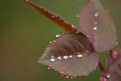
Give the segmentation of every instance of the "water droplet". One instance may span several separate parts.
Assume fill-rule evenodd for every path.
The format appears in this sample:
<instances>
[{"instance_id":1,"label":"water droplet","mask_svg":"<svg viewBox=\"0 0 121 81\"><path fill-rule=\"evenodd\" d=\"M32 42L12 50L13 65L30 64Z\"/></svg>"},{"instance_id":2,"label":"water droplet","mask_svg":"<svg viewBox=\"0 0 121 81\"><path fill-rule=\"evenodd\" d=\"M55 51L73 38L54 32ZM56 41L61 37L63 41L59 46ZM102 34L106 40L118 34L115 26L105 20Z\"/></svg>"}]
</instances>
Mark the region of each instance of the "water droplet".
<instances>
[{"instance_id":1,"label":"water droplet","mask_svg":"<svg viewBox=\"0 0 121 81\"><path fill-rule=\"evenodd\" d=\"M79 15L77 15L77 18L79 18Z\"/></svg>"},{"instance_id":2,"label":"water droplet","mask_svg":"<svg viewBox=\"0 0 121 81\"><path fill-rule=\"evenodd\" d=\"M48 68L49 69L51 69L51 65L49 63Z\"/></svg>"},{"instance_id":3,"label":"water droplet","mask_svg":"<svg viewBox=\"0 0 121 81\"><path fill-rule=\"evenodd\" d=\"M66 78L69 78L69 76L66 76Z\"/></svg>"},{"instance_id":4,"label":"water droplet","mask_svg":"<svg viewBox=\"0 0 121 81\"><path fill-rule=\"evenodd\" d=\"M55 61L55 57L53 56L51 56L50 61L53 61L51 62Z\"/></svg>"},{"instance_id":5,"label":"water droplet","mask_svg":"<svg viewBox=\"0 0 121 81\"><path fill-rule=\"evenodd\" d=\"M50 45L54 45L54 43L52 42L50 42Z\"/></svg>"},{"instance_id":6,"label":"water droplet","mask_svg":"<svg viewBox=\"0 0 121 81\"><path fill-rule=\"evenodd\" d=\"M75 29L75 26L73 24L72 27L73 28Z\"/></svg>"},{"instance_id":7,"label":"water droplet","mask_svg":"<svg viewBox=\"0 0 121 81\"><path fill-rule=\"evenodd\" d=\"M55 42L57 41L53 40L54 43L57 43Z\"/></svg>"},{"instance_id":8,"label":"water droplet","mask_svg":"<svg viewBox=\"0 0 121 81\"><path fill-rule=\"evenodd\" d=\"M60 60L63 59L59 56L60 57L56 57Z\"/></svg>"},{"instance_id":9,"label":"water droplet","mask_svg":"<svg viewBox=\"0 0 121 81\"><path fill-rule=\"evenodd\" d=\"M97 30L97 27L95 26L94 25L93 30Z\"/></svg>"},{"instance_id":10,"label":"water droplet","mask_svg":"<svg viewBox=\"0 0 121 81\"><path fill-rule=\"evenodd\" d=\"M56 34L56 38L60 38L62 36L58 34L57 36Z\"/></svg>"},{"instance_id":11,"label":"water droplet","mask_svg":"<svg viewBox=\"0 0 121 81\"><path fill-rule=\"evenodd\" d=\"M53 58L49 59L52 61L55 61L55 59Z\"/></svg>"},{"instance_id":12,"label":"water droplet","mask_svg":"<svg viewBox=\"0 0 121 81\"><path fill-rule=\"evenodd\" d=\"M73 77L74 76L69 77L72 79Z\"/></svg>"},{"instance_id":13,"label":"water droplet","mask_svg":"<svg viewBox=\"0 0 121 81\"><path fill-rule=\"evenodd\" d=\"M74 56L70 55L69 54L69 58L72 58Z\"/></svg>"},{"instance_id":14,"label":"water droplet","mask_svg":"<svg viewBox=\"0 0 121 81\"><path fill-rule=\"evenodd\" d=\"M64 76L64 72L62 71L59 72L60 76Z\"/></svg>"},{"instance_id":15,"label":"water droplet","mask_svg":"<svg viewBox=\"0 0 121 81\"><path fill-rule=\"evenodd\" d=\"M83 55L79 52L78 51L76 56L79 57L83 57Z\"/></svg>"},{"instance_id":16,"label":"water droplet","mask_svg":"<svg viewBox=\"0 0 121 81\"><path fill-rule=\"evenodd\" d=\"M75 55L78 57L83 57L83 55L81 54L79 55Z\"/></svg>"},{"instance_id":17,"label":"water droplet","mask_svg":"<svg viewBox=\"0 0 121 81\"><path fill-rule=\"evenodd\" d=\"M64 59L68 59L68 56L63 56Z\"/></svg>"},{"instance_id":18,"label":"water droplet","mask_svg":"<svg viewBox=\"0 0 121 81\"><path fill-rule=\"evenodd\" d=\"M110 78L110 75L108 73L107 78Z\"/></svg>"},{"instance_id":19,"label":"water droplet","mask_svg":"<svg viewBox=\"0 0 121 81\"><path fill-rule=\"evenodd\" d=\"M87 35L85 35L89 38L91 36Z\"/></svg>"},{"instance_id":20,"label":"water droplet","mask_svg":"<svg viewBox=\"0 0 121 81\"><path fill-rule=\"evenodd\" d=\"M47 68L50 69L50 67Z\"/></svg>"},{"instance_id":21,"label":"water droplet","mask_svg":"<svg viewBox=\"0 0 121 81\"><path fill-rule=\"evenodd\" d=\"M86 49L84 53L86 54L90 54L91 53L87 50Z\"/></svg>"},{"instance_id":22,"label":"water droplet","mask_svg":"<svg viewBox=\"0 0 121 81\"><path fill-rule=\"evenodd\" d=\"M54 40L50 42L50 46L51 44L52 46L56 44L56 41Z\"/></svg>"},{"instance_id":23,"label":"water droplet","mask_svg":"<svg viewBox=\"0 0 121 81\"><path fill-rule=\"evenodd\" d=\"M114 43L117 45L118 45L118 42Z\"/></svg>"},{"instance_id":24,"label":"water droplet","mask_svg":"<svg viewBox=\"0 0 121 81\"><path fill-rule=\"evenodd\" d=\"M100 16L99 15L99 13L97 12L93 15L96 17Z\"/></svg>"}]
</instances>

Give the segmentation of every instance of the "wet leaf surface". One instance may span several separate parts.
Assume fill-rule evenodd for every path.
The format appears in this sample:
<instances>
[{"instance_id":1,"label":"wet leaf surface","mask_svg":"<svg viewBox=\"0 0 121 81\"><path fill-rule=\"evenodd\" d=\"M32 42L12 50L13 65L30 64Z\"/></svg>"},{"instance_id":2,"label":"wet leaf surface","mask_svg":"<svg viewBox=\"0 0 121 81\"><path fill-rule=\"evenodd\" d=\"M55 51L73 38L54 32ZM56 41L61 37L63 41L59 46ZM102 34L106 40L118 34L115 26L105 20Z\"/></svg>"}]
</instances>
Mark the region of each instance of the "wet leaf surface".
<instances>
[{"instance_id":1,"label":"wet leaf surface","mask_svg":"<svg viewBox=\"0 0 121 81\"><path fill-rule=\"evenodd\" d=\"M115 26L113 21L108 11L109 10L107 10L103 7L99 1L91 0L93 1L88 1L86 4L81 7L79 16L78 21L79 19L79 31L83 33L88 36L90 40L94 45L96 50L99 51L104 51L109 50L114 47L116 43L117 37Z\"/></svg>"},{"instance_id":2,"label":"wet leaf surface","mask_svg":"<svg viewBox=\"0 0 121 81\"><path fill-rule=\"evenodd\" d=\"M98 65L98 58L93 49L92 50L92 46L89 41L86 37L86 36L83 35L78 33L66 33L68 34L64 34L60 36L60 37L55 40L56 41L54 45L52 44L46 49L43 55L38 61L38 63L42 64L47 66L55 71L56 71L61 75L68 77L73 77L86 76L90 73L95 70Z\"/></svg>"}]
</instances>

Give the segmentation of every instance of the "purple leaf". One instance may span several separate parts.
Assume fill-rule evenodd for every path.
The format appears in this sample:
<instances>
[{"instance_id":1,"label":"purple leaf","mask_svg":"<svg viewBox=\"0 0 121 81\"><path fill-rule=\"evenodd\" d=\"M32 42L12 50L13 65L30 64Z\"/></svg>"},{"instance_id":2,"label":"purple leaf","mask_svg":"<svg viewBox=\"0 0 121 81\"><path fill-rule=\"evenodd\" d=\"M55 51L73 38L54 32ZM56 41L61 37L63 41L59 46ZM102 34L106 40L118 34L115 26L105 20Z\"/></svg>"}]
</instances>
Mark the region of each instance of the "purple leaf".
<instances>
[{"instance_id":1,"label":"purple leaf","mask_svg":"<svg viewBox=\"0 0 121 81\"><path fill-rule=\"evenodd\" d=\"M107 68L109 72L114 72L120 75L121 77L121 49L115 49L111 50L111 51L106 60L106 62Z\"/></svg>"},{"instance_id":2,"label":"purple leaf","mask_svg":"<svg viewBox=\"0 0 121 81\"><path fill-rule=\"evenodd\" d=\"M109 50L114 47L117 39L117 36L115 26L113 21L108 11L105 9L103 7L100 3L99 0L95 1L97 0L88 0L88 1L85 5L84 4L81 8L79 16L79 31L88 36L90 40L92 43L93 44L94 44L96 51L104 51Z\"/></svg>"},{"instance_id":3,"label":"purple leaf","mask_svg":"<svg viewBox=\"0 0 121 81\"><path fill-rule=\"evenodd\" d=\"M96 54L94 52L93 48L88 39L86 36L78 33L67 33L60 36L59 34L59 38L56 39L55 42L56 40L55 44L51 44L45 51L43 55L38 61L38 63L42 64L47 66L55 71L56 71L61 75L66 76L67 78L71 77L70 78L81 76L85 76L89 74L90 73L95 70L98 65L98 58Z\"/></svg>"},{"instance_id":4,"label":"purple leaf","mask_svg":"<svg viewBox=\"0 0 121 81\"><path fill-rule=\"evenodd\" d=\"M71 50L75 50L75 52L79 51L83 51L87 50L91 52L95 51L94 50L94 49L88 38L84 35L79 33L66 33L60 37L62 38L60 39L56 39L56 45L57 47L61 47L65 49L70 48L71 48ZM70 49L68 50L69 52L70 50ZM65 48L66 47L68 48Z\"/></svg>"}]
</instances>

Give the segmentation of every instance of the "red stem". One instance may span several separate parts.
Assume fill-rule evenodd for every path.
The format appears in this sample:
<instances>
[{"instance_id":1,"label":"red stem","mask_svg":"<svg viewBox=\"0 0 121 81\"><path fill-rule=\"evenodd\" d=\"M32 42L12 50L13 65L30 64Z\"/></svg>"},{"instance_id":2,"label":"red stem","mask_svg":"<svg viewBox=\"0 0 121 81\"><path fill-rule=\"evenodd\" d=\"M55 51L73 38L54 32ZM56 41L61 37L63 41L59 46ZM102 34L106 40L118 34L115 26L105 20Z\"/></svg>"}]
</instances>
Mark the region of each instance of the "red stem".
<instances>
[{"instance_id":1,"label":"red stem","mask_svg":"<svg viewBox=\"0 0 121 81\"><path fill-rule=\"evenodd\" d=\"M101 72L105 72L105 70L100 61L99 60L99 64L98 65L101 71Z\"/></svg>"}]
</instances>

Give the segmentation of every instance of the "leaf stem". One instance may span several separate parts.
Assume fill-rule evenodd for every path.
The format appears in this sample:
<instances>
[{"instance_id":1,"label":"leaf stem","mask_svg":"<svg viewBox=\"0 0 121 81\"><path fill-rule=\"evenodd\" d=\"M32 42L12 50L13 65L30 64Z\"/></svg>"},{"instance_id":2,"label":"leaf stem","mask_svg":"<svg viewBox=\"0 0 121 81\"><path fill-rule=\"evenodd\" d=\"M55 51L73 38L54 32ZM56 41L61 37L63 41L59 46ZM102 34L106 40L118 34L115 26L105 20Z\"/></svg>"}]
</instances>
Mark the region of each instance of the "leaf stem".
<instances>
[{"instance_id":1,"label":"leaf stem","mask_svg":"<svg viewBox=\"0 0 121 81\"><path fill-rule=\"evenodd\" d=\"M105 72L104 66L103 68L101 61L100 63L100 60L98 65L101 71L101 72Z\"/></svg>"}]
</instances>

